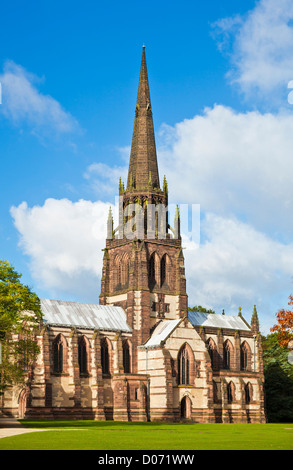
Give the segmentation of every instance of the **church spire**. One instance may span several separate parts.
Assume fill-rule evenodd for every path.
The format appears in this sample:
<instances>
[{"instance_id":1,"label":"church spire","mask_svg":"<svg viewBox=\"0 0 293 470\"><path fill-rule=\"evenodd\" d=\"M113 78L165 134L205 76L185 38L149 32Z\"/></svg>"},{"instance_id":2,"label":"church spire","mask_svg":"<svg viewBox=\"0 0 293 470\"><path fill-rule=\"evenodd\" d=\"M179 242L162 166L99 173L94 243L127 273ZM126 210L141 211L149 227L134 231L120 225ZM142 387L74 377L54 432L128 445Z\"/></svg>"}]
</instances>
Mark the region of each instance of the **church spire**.
<instances>
[{"instance_id":1,"label":"church spire","mask_svg":"<svg viewBox=\"0 0 293 470\"><path fill-rule=\"evenodd\" d=\"M144 190L148 188L151 180L153 188L160 188L156 149L152 114L149 87L146 61L145 50L145 45L143 47L140 74L138 90L133 133L127 185L127 189L130 189L130 182L135 190Z\"/></svg>"}]
</instances>

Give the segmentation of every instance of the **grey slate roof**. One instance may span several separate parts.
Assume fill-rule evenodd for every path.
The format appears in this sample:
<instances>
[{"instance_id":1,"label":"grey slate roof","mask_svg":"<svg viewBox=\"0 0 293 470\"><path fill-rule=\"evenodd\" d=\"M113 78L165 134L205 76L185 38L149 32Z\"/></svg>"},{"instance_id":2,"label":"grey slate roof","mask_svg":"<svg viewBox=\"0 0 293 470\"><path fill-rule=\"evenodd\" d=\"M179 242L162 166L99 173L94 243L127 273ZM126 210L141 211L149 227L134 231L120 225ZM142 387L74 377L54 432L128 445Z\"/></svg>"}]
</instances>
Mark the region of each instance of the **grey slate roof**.
<instances>
[{"instance_id":1,"label":"grey slate roof","mask_svg":"<svg viewBox=\"0 0 293 470\"><path fill-rule=\"evenodd\" d=\"M94 304L81 303L66 301L43 299L41 299L41 309L44 316L43 320L45 324L58 326L73 327L92 329L98 329L112 331L132 332L126 321L126 314L122 307Z\"/></svg>"},{"instance_id":2,"label":"grey slate roof","mask_svg":"<svg viewBox=\"0 0 293 470\"><path fill-rule=\"evenodd\" d=\"M153 332L151 337L149 339L143 346L145 348L160 346L161 342L166 340L167 338L178 325L182 320L182 318L175 320L165 320L160 322L156 327Z\"/></svg>"},{"instance_id":3,"label":"grey slate roof","mask_svg":"<svg viewBox=\"0 0 293 470\"><path fill-rule=\"evenodd\" d=\"M213 327L217 328L221 328L243 330L250 331L250 329L245 322L240 316L234 316L210 313L198 312L188 311L188 317L193 326L197 326L196 325Z\"/></svg>"}]
</instances>

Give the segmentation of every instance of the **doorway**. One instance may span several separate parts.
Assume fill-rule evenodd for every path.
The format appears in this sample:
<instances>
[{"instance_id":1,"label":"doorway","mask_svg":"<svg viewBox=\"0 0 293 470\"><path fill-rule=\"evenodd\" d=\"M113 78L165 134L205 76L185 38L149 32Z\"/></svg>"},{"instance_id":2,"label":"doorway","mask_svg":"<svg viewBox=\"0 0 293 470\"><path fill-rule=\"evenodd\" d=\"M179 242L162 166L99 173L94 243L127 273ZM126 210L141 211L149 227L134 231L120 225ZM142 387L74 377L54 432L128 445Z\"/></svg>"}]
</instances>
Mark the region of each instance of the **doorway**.
<instances>
[{"instance_id":1,"label":"doorway","mask_svg":"<svg viewBox=\"0 0 293 470\"><path fill-rule=\"evenodd\" d=\"M19 398L19 404L18 411L19 419L24 419L27 407L27 392L24 388L20 393Z\"/></svg>"},{"instance_id":2,"label":"doorway","mask_svg":"<svg viewBox=\"0 0 293 470\"><path fill-rule=\"evenodd\" d=\"M191 419L191 401L189 397L185 396L181 401L181 419Z\"/></svg>"}]
</instances>

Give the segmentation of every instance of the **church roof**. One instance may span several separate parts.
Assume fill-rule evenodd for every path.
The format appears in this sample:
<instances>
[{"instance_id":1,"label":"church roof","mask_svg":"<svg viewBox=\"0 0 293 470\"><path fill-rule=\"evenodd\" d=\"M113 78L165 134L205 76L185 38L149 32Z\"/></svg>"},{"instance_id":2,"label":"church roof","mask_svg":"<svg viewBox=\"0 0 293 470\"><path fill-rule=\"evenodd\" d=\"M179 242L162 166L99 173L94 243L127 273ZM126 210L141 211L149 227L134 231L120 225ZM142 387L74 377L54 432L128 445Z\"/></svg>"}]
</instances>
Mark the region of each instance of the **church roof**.
<instances>
[{"instance_id":1,"label":"church roof","mask_svg":"<svg viewBox=\"0 0 293 470\"><path fill-rule=\"evenodd\" d=\"M189 311L188 313L188 317L193 326L202 326L219 328L234 329L241 330L250 331L249 327L242 317L210 313L199 312Z\"/></svg>"},{"instance_id":2,"label":"church roof","mask_svg":"<svg viewBox=\"0 0 293 470\"><path fill-rule=\"evenodd\" d=\"M143 346L145 348L160 346L161 342L164 342L182 320L182 318L175 320L164 320L158 323L149 339Z\"/></svg>"},{"instance_id":3,"label":"church roof","mask_svg":"<svg viewBox=\"0 0 293 470\"><path fill-rule=\"evenodd\" d=\"M43 299L41 299L41 310L44 316L43 320L45 324L55 326L74 327L90 329L96 329L112 331L116 331L131 332L132 330L128 325L126 319L126 314L122 307L105 305L81 303L66 301Z\"/></svg>"}]
</instances>

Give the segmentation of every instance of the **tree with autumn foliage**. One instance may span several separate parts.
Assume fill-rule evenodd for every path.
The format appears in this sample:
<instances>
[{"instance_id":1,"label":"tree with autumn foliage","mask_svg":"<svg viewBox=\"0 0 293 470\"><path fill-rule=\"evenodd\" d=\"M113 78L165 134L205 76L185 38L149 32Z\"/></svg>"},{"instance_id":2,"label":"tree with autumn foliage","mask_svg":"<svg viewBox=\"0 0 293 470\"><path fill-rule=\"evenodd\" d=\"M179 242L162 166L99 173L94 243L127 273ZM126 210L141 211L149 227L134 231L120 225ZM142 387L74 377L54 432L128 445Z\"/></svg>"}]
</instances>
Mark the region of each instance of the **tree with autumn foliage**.
<instances>
[{"instance_id":1,"label":"tree with autumn foliage","mask_svg":"<svg viewBox=\"0 0 293 470\"><path fill-rule=\"evenodd\" d=\"M287 347L289 341L293 339L293 310L287 309L289 310L282 309L277 312L276 316L278 321L276 325L274 325L271 329L272 332L277 332L278 342L281 347ZM290 294L288 305L293 307L293 296Z\"/></svg>"}]
</instances>

